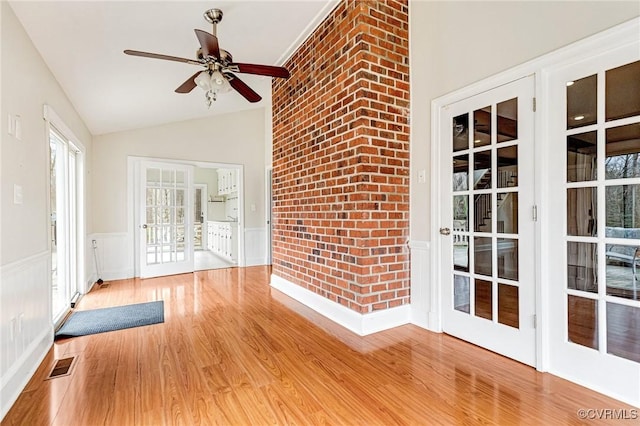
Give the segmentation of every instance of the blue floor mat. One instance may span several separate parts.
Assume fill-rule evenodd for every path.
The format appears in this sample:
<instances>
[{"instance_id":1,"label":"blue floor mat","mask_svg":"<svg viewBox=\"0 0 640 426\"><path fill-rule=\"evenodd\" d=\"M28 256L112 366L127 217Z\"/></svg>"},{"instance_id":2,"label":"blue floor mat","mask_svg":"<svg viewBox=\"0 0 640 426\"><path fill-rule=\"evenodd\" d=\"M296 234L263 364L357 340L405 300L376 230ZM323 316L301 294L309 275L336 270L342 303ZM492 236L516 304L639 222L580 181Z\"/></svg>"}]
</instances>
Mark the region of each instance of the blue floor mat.
<instances>
[{"instance_id":1,"label":"blue floor mat","mask_svg":"<svg viewBox=\"0 0 640 426\"><path fill-rule=\"evenodd\" d=\"M148 325L160 323L164 323L164 305L163 301L155 301L144 303L136 304L107 308L74 312L67 320L61 328L55 334L55 338L70 337L74 337Z\"/></svg>"}]
</instances>

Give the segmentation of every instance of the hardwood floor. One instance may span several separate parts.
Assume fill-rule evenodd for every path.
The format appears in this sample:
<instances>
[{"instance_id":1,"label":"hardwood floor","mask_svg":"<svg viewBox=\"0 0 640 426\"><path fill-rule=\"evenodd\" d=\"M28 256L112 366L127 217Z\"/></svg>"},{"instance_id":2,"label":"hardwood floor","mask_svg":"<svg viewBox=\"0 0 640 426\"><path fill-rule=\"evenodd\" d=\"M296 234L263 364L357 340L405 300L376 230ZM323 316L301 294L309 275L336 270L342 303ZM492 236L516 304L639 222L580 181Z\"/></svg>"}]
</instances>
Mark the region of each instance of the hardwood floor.
<instances>
[{"instance_id":1,"label":"hardwood floor","mask_svg":"<svg viewBox=\"0 0 640 426\"><path fill-rule=\"evenodd\" d=\"M268 286L269 268L261 267L212 270L155 279L113 281L109 287L92 291L81 300L80 310L164 299L165 323L58 341L1 425L104 425L219 424L242 425L288 424L388 425L395 424L580 424L577 409L634 409L617 401L445 335L432 333L414 326L404 326L365 337L356 336ZM75 365L69 376L44 381L56 359L75 355Z\"/></svg>"}]
</instances>

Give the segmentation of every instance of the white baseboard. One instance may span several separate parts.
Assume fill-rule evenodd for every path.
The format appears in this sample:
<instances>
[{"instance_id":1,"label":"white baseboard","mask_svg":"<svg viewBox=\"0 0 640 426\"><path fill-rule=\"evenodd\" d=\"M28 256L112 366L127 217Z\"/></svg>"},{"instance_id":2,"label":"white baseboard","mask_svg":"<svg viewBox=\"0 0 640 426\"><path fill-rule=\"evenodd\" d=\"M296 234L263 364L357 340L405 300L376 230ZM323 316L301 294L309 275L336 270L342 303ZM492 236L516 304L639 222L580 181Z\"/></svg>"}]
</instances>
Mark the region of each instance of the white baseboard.
<instances>
[{"instance_id":1,"label":"white baseboard","mask_svg":"<svg viewBox=\"0 0 640 426\"><path fill-rule=\"evenodd\" d=\"M429 312L422 310L412 306L411 311L411 324L412 324L425 329L430 330Z\"/></svg>"},{"instance_id":2,"label":"white baseboard","mask_svg":"<svg viewBox=\"0 0 640 426\"><path fill-rule=\"evenodd\" d=\"M40 334L29 346L23 353L21 357L15 362L1 378L0 397L0 420L2 420L19 396L47 354L53 343L53 329L45 329Z\"/></svg>"},{"instance_id":3,"label":"white baseboard","mask_svg":"<svg viewBox=\"0 0 640 426\"><path fill-rule=\"evenodd\" d=\"M632 406L640 408L640 399L633 399L624 394L621 394L617 392L612 392L612 388L605 388L595 385L592 383L574 375L568 374L564 371L552 368L548 373L579 385L586 388L621 401Z\"/></svg>"},{"instance_id":4,"label":"white baseboard","mask_svg":"<svg viewBox=\"0 0 640 426\"><path fill-rule=\"evenodd\" d=\"M374 312L366 314L360 314L338 303L332 301L276 275L271 275L271 286L333 321L338 324L359 335L364 336L410 323L411 307L407 305Z\"/></svg>"},{"instance_id":5,"label":"white baseboard","mask_svg":"<svg viewBox=\"0 0 640 426\"><path fill-rule=\"evenodd\" d=\"M125 269L123 270L118 270L106 271L102 272L101 277L104 281L109 281L125 279L134 278L134 273L133 269Z\"/></svg>"},{"instance_id":6,"label":"white baseboard","mask_svg":"<svg viewBox=\"0 0 640 426\"><path fill-rule=\"evenodd\" d=\"M245 262L245 266L249 267L250 266L259 266L266 265L266 259L263 257L254 257L250 258L246 258Z\"/></svg>"}]
</instances>

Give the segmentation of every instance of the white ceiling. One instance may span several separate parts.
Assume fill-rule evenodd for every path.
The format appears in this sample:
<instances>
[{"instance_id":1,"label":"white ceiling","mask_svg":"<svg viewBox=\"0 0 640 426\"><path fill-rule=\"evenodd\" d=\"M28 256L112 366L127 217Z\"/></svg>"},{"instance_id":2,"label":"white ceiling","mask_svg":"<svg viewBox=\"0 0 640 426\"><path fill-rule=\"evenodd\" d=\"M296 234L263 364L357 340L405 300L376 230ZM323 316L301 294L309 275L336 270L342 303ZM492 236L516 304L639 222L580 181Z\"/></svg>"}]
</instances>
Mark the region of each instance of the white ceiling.
<instances>
[{"instance_id":1,"label":"white ceiling","mask_svg":"<svg viewBox=\"0 0 640 426\"><path fill-rule=\"evenodd\" d=\"M264 106L265 99L252 105L235 91L220 96L210 109L206 107L204 92L198 88L187 94L177 94L173 91L198 69L196 65L124 55L123 50L130 49L194 59L199 44L193 30L197 28L211 32L211 26L202 16L207 9L218 8L225 14L218 28L220 47L230 52L235 62L280 65L328 13L335 4L335 0L271 1L267 0L205 1L37 1L11 0L11 5L29 36L91 132L96 135L260 107ZM264 98L270 94L270 78L243 74L237 75Z\"/></svg>"}]
</instances>

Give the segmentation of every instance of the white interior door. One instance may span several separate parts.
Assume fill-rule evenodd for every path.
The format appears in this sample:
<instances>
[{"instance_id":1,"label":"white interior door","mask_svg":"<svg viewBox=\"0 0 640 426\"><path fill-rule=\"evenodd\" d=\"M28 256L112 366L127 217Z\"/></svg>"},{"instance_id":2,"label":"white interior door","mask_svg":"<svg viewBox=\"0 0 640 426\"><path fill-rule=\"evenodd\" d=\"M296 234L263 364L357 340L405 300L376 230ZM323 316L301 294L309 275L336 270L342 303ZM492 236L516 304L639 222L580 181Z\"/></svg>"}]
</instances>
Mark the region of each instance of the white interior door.
<instances>
[{"instance_id":1,"label":"white interior door","mask_svg":"<svg viewBox=\"0 0 640 426\"><path fill-rule=\"evenodd\" d=\"M550 329L550 370L554 373L636 405L640 405L640 43L637 39L629 45L620 45L604 54L552 72L549 81L550 105L548 164L549 175L548 202L553 219L549 221L549 250L554 254L549 257Z\"/></svg>"},{"instance_id":2,"label":"white interior door","mask_svg":"<svg viewBox=\"0 0 640 426\"><path fill-rule=\"evenodd\" d=\"M441 163L441 266L443 330L447 333L530 365L536 365L535 322L534 208L534 122L533 115L534 77L530 76L444 107L441 111L442 146Z\"/></svg>"},{"instance_id":3,"label":"white interior door","mask_svg":"<svg viewBox=\"0 0 640 426\"><path fill-rule=\"evenodd\" d=\"M193 166L156 162L142 162L140 168L140 179L141 185L139 205L140 237L140 277L145 278L190 272L194 271L193 242L193 187L192 182Z\"/></svg>"}]
</instances>

